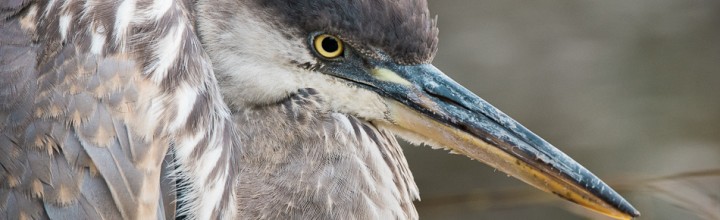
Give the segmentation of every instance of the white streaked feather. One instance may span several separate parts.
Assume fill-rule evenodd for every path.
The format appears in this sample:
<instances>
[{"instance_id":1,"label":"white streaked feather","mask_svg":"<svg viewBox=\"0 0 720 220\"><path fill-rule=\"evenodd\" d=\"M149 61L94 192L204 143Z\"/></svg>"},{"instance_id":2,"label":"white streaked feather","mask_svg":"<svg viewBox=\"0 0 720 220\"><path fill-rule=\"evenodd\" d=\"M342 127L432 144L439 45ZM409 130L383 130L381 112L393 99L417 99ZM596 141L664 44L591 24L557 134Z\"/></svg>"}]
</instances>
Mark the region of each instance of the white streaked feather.
<instances>
[{"instance_id":1,"label":"white streaked feather","mask_svg":"<svg viewBox=\"0 0 720 220\"><path fill-rule=\"evenodd\" d=\"M377 191L376 187L381 187L389 192L378 195L385 198L383 200L391 204L384 204L389 207L397 207L401 211L399 200L401 194L393 181L393 179L397 178L390 169L390 166L394 166L396 164L387 164L383 158L383 154L378 149L388 147L386 146L380 146L381 143L376 143L370 140L370 136L364 129L360 129L360 142L359 146L362 146L358 150L362 151L360 155L369 155L370 159L366 159L358 158L363 165L363 175L366 175L365 180L374 182L367 183L372 187L372 192ZM370 170L378 174L378 176L385 177L378 180L375 180L369 175ZM376 136L380 136L379 131L375 130L370 131L375 133Z\"/></svg>"},{"instance_id":2,"label":"white streaked feather","mask_svg":"<svg viewBox=\"0 0 720 220\"><path fill-rule=\"evenodd\" d=\"M47 6L46 6L42 16L45 17L47 17L52 9L53 9L55 4L58 1L56 0L48 0L48 2Z\"/></svg>"},{"instance_id":3,"label":"white streaked feather","mask_svg":"<svg viewBox=\"0 0 720 220\"><path fill-rule=\"evenodd\" d=\"M132 20L135 16L136 4L136 0L124 0L118 7L116 14L115 28L114 32L115 36L115 43L118 44L120 51L124 51L126 46L126 40L127 30Z\"/></svg>"},{"instance_id":4,"label":"white streaked feather","mask_svg":"<svg viewBox=\"0 0 720 220\"><path fill-rule=\"evenodd\" d=\"M154 2L153 0L152 11L153 16L154 14L154 19L158 19L162 18L163 15L168 12L175 2L173 0L155 0Z\"/></svg>"},{"instance_id":5,"label":"white streaked feather","mask_svg":"<svg viewBox=\"0 0 720 220\"><path fill-rule=\"evenodd\" d=\"M333 118L340 122L340 123L345 130L347 132L352 134L354 131L354 130L348 118L344 115L340 113L335 113L332 113Z\"/></svg>"},{"instance_id":6,"label":"white streaked feather","mask_svg":"<svg viewBox=\"0 0 720 220\"><path fill-rule=\"evenodd\" d=\"M227 177L228 179L227 171L225 171L218 180L213 182L208 188L204 189L200 195L200 199L203 203L196 211L198 212L194 215L199 219L211 219L212 216L218 213L213 213L217 208L221 208L223 207L218 207L221 199L224 193L232 193L224 191ZM233 216L218 216L222 219L228 219L228 217L235 217ZM234 209L234 207L229 207ZM233 213L232 211L228 213Z\"/></svg>"},{"instance_id":7,"label":"white streaked feather","mask_svg":"<svg viewBox=\"0 0 720 220\"><path fill-rule=\"evenodd\" d=\"M206 174L198 177L197 181L200 183L204 183L211 182L208 179L211 172L215 167L220 157L223 150L222 148L216 148L206 151L205 154L199 159L197 168L197 173ZM212 200L207 200L212 201L220 198L218 197ZM206 199L202 201L207 202ZM214 190L209 191L215 191Z\"/></svg>"},{"instance_id":8,"label":"white streaked feather","mask_svg":"<svg viewBox=\"0 0 720 220\"><path fill-rule=\"evenodd\" d=\"M70 26L70 22L72 18L72 15L67 14L65 15L60 16L59 21L59 31L61 36L61 40L64 41L65 41L67 37L67 33Z\"/></svg>"},{"instance_id":9,"label":"white streaked feather","mask_svg":"<svg viewBox=\"0 0 720 220\"><path fill-rule=\"evenodd\" d=\"M158 41L157 45L155 45L155 49L153 55L157 60L157 61L153 63L153 68L152 80L157 83L160 83L167 75L169 68L176 64L177 60L176 60L180 54L183 44L183 34L185 30L185 25L181 24L177 24L172 27L168 34Z\"/></svg>"},{"instance_id":10,"label":"white streaked feather","mask_svg":"<svg viewBox=\"0 0 720 220\"><path fill-rule=\"evenodd\" d=\"M106 41L105 29L104 25L100 24L95 29L92 33L91 44L91 50L90 48L91 53L98 55L101 55L104 49Z\"/></svg>"},{"instance_id":11,"label":"white streaked feather","mask_svg":"<svg viewBox=\"0 0 720 220\"><path fill-rule=\"evenodd\" d=\"M176 147L174 148L176 156L177 157L179 161L185 160L189 160L186 158L190 158L190 156L196 145L203 139L203 135L201 135L205 132L199 132L193 135L186 135L182 137L178 137Z\"/></svg>"},{"instance_id":12,"label":"white streaked feather","mask_svg":"<svg viewBox=\"0 0 720 220\"><path fill-rule=\"evenodd\" d=\"M175 90L175 94L174 94L177 111L176 117L170 122L169 129L170 131L174 131L181 127L186 125L187 120L191 112L195 106L197 95L197 89L191 87L186 83L181 83Z\"/></svg>"}]
</instances>

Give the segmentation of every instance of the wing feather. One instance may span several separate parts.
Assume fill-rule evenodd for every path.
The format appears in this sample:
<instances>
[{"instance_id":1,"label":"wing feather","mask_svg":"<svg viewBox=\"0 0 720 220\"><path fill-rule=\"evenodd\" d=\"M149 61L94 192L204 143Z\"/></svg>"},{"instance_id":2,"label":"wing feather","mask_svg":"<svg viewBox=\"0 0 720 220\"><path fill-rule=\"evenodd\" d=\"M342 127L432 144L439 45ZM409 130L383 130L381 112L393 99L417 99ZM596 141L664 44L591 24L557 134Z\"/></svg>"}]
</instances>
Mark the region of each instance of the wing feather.
<instances>
[{"instance_id":1,"label":"wing feather","mask_svg":"<svg viewBox=\"0 0 720 220\"><path fill-rule=\"evenodd\" d=\"M64 207L60 207L52 205L45 203L44 206L45 210L49 216L53 216L53 218L60 219L103 219L102 215L100 214L100 210L96 209L83 197L80 197L77 202L71 204Z\"/></svg>"},{"instance_id":2,"label":"wing feather","mask_svg":"<svg viewBox=\"0 0 720 220\"><path fill-rule=\"evenodd\" d=\"M57 1L22 0L0 0L0 215L0 219L143 219L158 218L173 219L176 213L175 176L181 176L187 180L183 200L190 217L230 217L235 213L232 182L235 176L233 152L240 144L228 110L220 96L209 61L194 31L191 1L168 1L136 0L114 1L71 0ZM208 152L221 153L222 157L206 156Z\"/></svg>"}]
</instances>

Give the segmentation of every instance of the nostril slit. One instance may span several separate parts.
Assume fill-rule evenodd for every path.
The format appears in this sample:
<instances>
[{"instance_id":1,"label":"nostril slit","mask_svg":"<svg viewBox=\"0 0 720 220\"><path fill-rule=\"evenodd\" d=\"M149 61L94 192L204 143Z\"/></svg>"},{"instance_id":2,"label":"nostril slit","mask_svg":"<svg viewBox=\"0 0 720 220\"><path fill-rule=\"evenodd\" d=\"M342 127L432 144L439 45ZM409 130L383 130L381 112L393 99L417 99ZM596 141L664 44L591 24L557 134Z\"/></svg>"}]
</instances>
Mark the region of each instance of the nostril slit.
<instances>
[{"instance_id":1,"label":"nostril slit","mask_svg":"<svg viewBox=\"0 0 720 220\"><path fill-rule=\"evenodd\" d=\"M427 94L437 99L442 102L453 105L459 108L467 110L471 110L462 104L454 100L444 96L438 94L426 89L424 89Z\"/></svg>"}]
</instances>

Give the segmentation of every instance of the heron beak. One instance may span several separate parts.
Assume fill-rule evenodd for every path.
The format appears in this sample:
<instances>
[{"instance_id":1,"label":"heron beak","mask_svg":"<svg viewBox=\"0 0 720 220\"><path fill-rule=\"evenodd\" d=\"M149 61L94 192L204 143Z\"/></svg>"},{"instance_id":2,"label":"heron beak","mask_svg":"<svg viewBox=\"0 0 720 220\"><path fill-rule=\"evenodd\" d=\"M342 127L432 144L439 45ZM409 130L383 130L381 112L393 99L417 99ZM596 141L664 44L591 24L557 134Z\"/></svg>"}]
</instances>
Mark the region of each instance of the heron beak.
<instances>
[{"instance_id":1,"label":"heron beak","mask_svg":"<svg viewBox=\"0 0 720 220\"><path fill-rule=\"evenodd\" d=\"M387 98L389 110L387 125L400 132L426 141L433 145L448 148L458 153L483 162L544 191L549 192L590 209L617 219L629 219L641 215L633 206L601 180L581 165L553 146L523 126L445 75L432 65L428 64L408 66L392 64L385 64L370 70L372 79L365 78L362 83Z\"/></svg>"}]
</instances>

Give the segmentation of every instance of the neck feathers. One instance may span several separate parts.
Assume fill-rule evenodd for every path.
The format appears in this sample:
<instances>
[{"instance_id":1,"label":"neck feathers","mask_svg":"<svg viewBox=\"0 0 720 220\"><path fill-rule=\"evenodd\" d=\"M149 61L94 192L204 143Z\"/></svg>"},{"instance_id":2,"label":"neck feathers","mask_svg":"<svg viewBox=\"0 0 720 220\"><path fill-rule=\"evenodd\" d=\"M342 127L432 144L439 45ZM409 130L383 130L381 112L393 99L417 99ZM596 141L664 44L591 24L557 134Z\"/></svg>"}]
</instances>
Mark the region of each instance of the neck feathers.
<instances>
[{"instance_id":1,"label":"neck feathers","mask_svg":"<svg viewBox=\"0 0 720 220\"><path fill-rule=\"evenodd\" d=\"M393 217L403 219L417 219L417 213L412 203L419 195L399 144L391 133L377 128L372 123L340 113L328 111L322 108L322 96L313 89L302 89L281 102L267 106L247 108L235 113L235 121L240 129L244 147L240 160L240 179L236 188L240 218L287 218L374 219Z\"/></svg>"}]
</instances>

